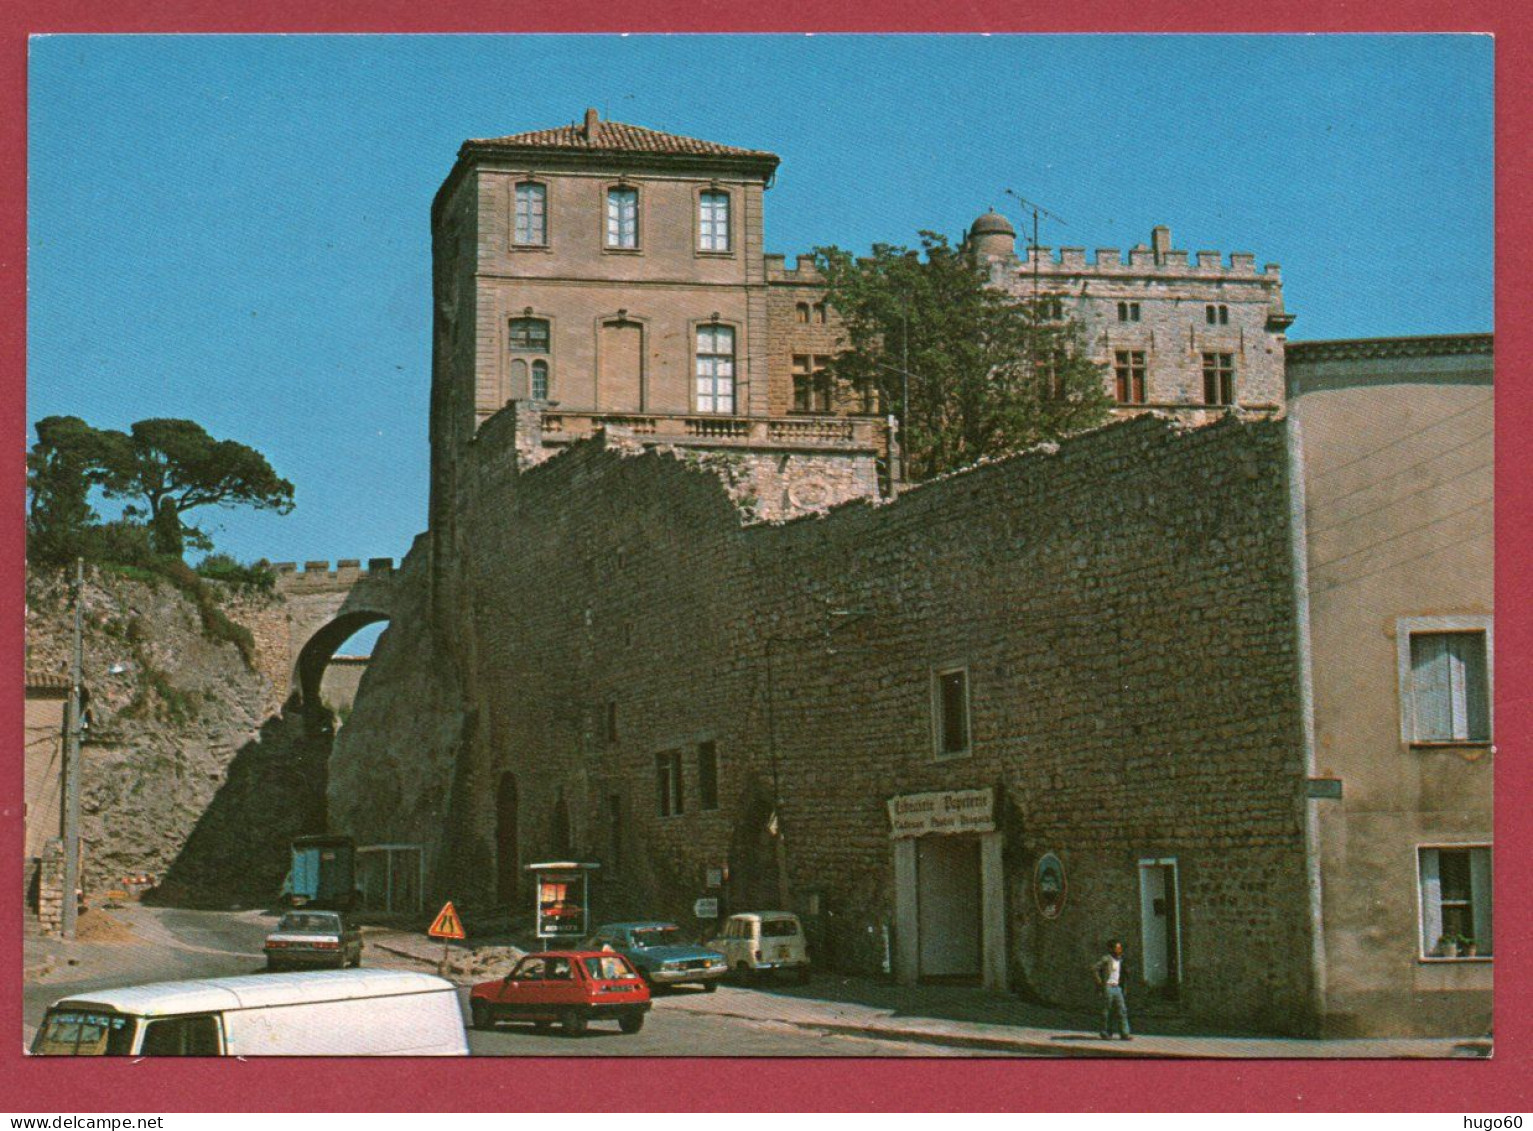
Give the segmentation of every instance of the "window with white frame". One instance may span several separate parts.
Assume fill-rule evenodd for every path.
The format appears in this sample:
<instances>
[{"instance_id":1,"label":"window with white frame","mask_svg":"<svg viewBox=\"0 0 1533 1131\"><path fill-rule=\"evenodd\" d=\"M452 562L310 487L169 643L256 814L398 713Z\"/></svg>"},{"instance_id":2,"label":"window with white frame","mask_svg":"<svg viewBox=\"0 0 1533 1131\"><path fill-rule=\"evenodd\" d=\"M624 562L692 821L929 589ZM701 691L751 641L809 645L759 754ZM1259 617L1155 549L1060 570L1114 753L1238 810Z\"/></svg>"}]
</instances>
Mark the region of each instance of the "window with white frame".
<instances>
[{"instance_id":1,"label":"window with white frame","mask_svg":"<svg viewBox=\"0 0 1533 1131\"><path fill-rule=\"evenodd\" d=\"M1492 923L1492 849L1487 845L1443 846L1418 848L1418 865L1420 892L1421 956L1425 958L1456 958L1489 957L1493 952Z\"/></svg>"},{"instance_id":2,"label":"window with white frame","mask_svg":"<svg viewBox=\"0 0 1533 1131\"><path fill-rule=\"evenodd\" d=\"M1408 744L1488 743L1491 739L1491 637L1489 617L1411 618L1399 622L1402 736Z\"/></svg>"},{"instance_id":3,"label":"window with white frame","mask_svg":"<svg viewBox=\"0 0 1533 1131\"><path fill-rule=\"evenodd\" d=\"M933 701L934 741L938 757L946 758L967 755L970 749L970 719L967 669L959 666L936 669L933 673L932 697Z\"/></svg>"},{"instance_id":4,"label":"window with white frame","mask_svg":"<svg viewBox=\"0 0 1533 1131\"><path fill-rule=\"evenodd\" d=\"M638 223L638 190L630 187L614 187L607 191L607 211L606 244L607 248L626 249L637 249L639 236Z\"/></svg>"},{"instance_id":5,"label":"window with white frame","mask_svg":"<svg viewBox=\"0 0 1533 1131\"><path fill-rule=\"evenodd\" d=\"M720 190L708 190L699 194L699 219L698 223L699 251L727 253L730 249L730 198L728 193Z\"/></svg>"},{"instance_id":6,"label":"window with white frame","mask_svg":"<svg viewBox=\"0 0 1533 1131\"><path fill-rule=\"evenodd\" d=\"M700 413L733 415L735 409L734 365L735 361L735 341L733 327L716 324L698 326L697 332L696 369L696 411Z\"/></svg>"},{"instance_id":7,"label":"window with white frame","mask_svg":"<svg viewBox=\"0 0 1533 1131\"><path fill-rule=\"evenodd\" d=\"M547 242L546 187L538 182L520 182L515 187L515 202L514 243L520 246L545 246Z\"/></svg>"}]
</instances>

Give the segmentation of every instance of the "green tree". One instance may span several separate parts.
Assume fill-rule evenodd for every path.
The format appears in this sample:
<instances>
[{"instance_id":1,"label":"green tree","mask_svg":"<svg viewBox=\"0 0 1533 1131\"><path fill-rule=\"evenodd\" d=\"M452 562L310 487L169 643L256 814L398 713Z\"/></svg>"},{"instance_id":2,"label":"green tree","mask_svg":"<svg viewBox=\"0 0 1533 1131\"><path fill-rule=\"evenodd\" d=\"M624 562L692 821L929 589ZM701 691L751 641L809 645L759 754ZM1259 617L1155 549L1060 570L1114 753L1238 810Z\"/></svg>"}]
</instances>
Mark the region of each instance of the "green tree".
<instances>
[{"instance_id":1,"label":"green tree","mask_svg":"<svg viewBox=\"0 0 1533 1131\"><path fill-rule=\"evenodd\" d=\"M875 387L890 410L903 417L903 442L906 478L919 481L974 462L1093 427L1107 420L1110 404L1101 367L1087 358L1080 324L1060 317L1046 298L1020 300L989 284L985 270L938 233L922 232L920 250L879 243L865 259L833 246L815 249L816 262L828 282L827 300L845 322L849 348L827 367L830 378L859 387Z\"/></svg>"},{"instance_id":2,"label":"green tree","mask_svg":"<svg viewBox=\"0 0 1533 1131\"><path fill-rule=\"evenodd\" d=\"M38 441L27 454L28 515L27 520L28 556L36 562L64 563L84 553L89 532L99 517L89 503L96 431L76 417L49 417L37 423Z\"/></svg>"},{"instance_id":3,"label":"green tree","mask_svg":"<svg viewBox=\"0 0 1533 1131\"><path fill-rule=\"evenodd\" d=\"M44 477L34 471L34 515L40 488L47 494L47 521L79 518L78 500L87 500L91 488L99 488L107 498L128 500L123 517L147 525L153 552L180 560L188 546L209 549L212 543L204 532L186 520L186 513L201 506L249 506L285 514L293 508L293 485L276 474L262 453L235 441L214 439L196 422L176 419L149 419L132 424L128 432L95 429L74 417L49 417L36 423L39 440L30 454L29 465L48 469Z\"/></svg>"}]
</instances>

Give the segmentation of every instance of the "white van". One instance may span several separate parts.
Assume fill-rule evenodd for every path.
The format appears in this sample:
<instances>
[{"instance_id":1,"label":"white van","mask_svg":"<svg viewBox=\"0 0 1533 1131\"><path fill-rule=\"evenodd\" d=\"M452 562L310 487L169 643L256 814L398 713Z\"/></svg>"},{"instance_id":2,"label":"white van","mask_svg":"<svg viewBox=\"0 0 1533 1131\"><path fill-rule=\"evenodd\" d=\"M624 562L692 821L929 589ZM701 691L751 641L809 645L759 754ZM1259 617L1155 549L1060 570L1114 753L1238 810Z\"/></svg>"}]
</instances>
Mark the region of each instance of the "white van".
<instances>
[{"instance_id":1,"label":"white van","mask_svg":"<svg viewBox=\"0 0 1533 1131\"><path fill-rule=\"evenodd\" d=\"M424 973L386 970L339 970L275 975L258 975L148 984L91 992L59 1001L50 1008L31 1047L33 1055L218 1056L468 1056L461 1009L453 983Z\"/></svg>"},{"instance_id":2,"label":"white van","mask_svg":"<svg viewBox=\"0 0 1533 1131\"><path fill-rule=\"evenodd\" d=\"M763 911L735 913L726 922L720 935L707 943L707 947L725 954L731 970L742 980L749 980L759 973L792 972L800 984L807 983L810 976L810 962L804 933L798 917L790 912Z\"/></svg>"}]
</instances>

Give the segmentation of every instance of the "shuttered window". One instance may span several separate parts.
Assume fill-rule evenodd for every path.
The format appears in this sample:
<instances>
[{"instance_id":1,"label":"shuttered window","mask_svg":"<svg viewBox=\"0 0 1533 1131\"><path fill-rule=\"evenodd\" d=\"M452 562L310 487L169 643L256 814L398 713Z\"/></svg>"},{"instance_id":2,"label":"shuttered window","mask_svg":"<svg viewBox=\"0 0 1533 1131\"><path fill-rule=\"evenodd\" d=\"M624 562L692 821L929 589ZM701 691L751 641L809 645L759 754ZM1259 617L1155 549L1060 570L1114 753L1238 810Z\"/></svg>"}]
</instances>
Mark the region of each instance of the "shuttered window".
<instances>
[{"instance_id":1,"label":"shuttered window","mask_svg":"<svg viewBox=\"0 0 1533 1131\"><path fill-rule=\"evenodd\" d=\"M517 245L530 246L542 246L547 244L546 203L546 187L534 182L518 183L515 189L515 210L514 241Z\"/></svg>"},{"instance_id":2,"label":"shuttered window","mask_svg":"<svg viewBox=\"0 0 1533 1131\"><path fill-rule=\"evenodd\" d=\"M699 195L699 250L714 252L728 252L730 248L730 197L726 191L705 191Z\"/></svg>"},{"instance_id":3,"label":"shuttered window","mask_svg":"<svg viewBox=\"0 0 1533 1131\"><path fill-rule=\"evenodd\" d=\"M696 412L703 413L732 415L735 410L735 392L734 379L735 345L734 332L731 327L719 325L700 326L697 331L696 376Z\"/></svg>"},{"instance_id":4,"label":"shuttered window","mask_svg":"<svg viewBox=\"0 0 1533 1131\"><path fill-rule=\"evenodd\" d=\"M1416 742L1484 742L1490 740L1489 695L1486 665L1486 637L1484 632L1452 632L1444 633L1412 633L1410 639L1411 684L1409 689L1412 718L1411 737Z\"/></svg>"},{"instance_id":5,"label":"shuttered window","mask_svg":"<svg viewBox=\"0 0 1533 1131\"><path fill-rule=\"evenodd\" d=\"M630 188L614 188L607 191L607 213L606 246L610 248L633 249L638 247L638 190Z\"/></svg>"},{"instance_id":6,"label":"shuttered window","mask_svg":"<svg viewBox=\"0 0 1533 1131\"><path fill-rule=\"evenodd\" d=\"M1492 894L1492 854L1489 846L1422 847L1418 852L1421 906L1421 956L1426 957L1486 957L1493 953ZM1472 946L1476 955L1464 953Z\"/></svg>"}]
</instances>

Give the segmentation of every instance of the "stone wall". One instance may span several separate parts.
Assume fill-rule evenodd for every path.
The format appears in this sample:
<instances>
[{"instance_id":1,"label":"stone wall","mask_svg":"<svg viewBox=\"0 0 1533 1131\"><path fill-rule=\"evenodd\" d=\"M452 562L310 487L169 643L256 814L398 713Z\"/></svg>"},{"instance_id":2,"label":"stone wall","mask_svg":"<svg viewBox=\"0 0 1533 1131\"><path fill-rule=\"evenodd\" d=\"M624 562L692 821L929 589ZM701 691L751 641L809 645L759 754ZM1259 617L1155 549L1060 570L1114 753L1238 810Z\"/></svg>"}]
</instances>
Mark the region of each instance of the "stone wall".
<instances>
[{"instance_id":1,"label":"stone wall","mask_svg":"<svg viewBox=\"0 0 1533 1131\"><path fill-rule=\"evenodd\" d=\"M167 580L144 581L92 567L83 590L83 679L90 696L90 727L82 750L81 835L84 847L82 886L88 895L119 887L125 874L152 873L168 884L160 894L168 900L246 906L274 898L287 866L286 840L294 834L324 831L324 775L330 735L307 733L302 720L282 715L274 678L288 678L288 614L281 597L234 590L209 582L227 616L250 629L256 641L255 665L248 665L234 644L209 638L195 605ZM30 671L68 672L72 621L67 582L62 572L38 570L27 577L27 663Z\"/></svg>"},{"instance_id":2,"label":"stone wall","mask_svg":"<svg viewBox=\"0 0 1533 1131\"><path fill-rule=\"evenodd\" d=\"M359 797L332 823L355 836L427 842L433 893L480 904L497 899L497 863L573 853L602 861L598 913L688 916L708 867L728 865L733 907L777 902L768 820L777 797L794 901L819 897L822 956L848 969L873 969L894 909L888 798L922 790L992 787L1001 795L1012 981L1045 1000L1084 1005L1093 998L1088 967L1106 935L1136 936L1139 860L1176 858L1182 886L1182 1008L1208 1021L1280 1029L1304 1024L1309 992L1307 895L1301 826L1303 777L1282 423L1229 421L1193 431L1144 417L930 483L887 505L858 503L780 526L747 524L714 475L667 452L624 453L590 441L522 474L496 445L477 447L456 509L474 539L438 568L453 596L449 619L381 642L338 753L333 778L394 799L377 808ZM939 759L933 750L933 671L954 664L968 671L974 737L967 757ZM1071 895L1059 919L1041 920L1026 896L1034 859L1051 850L1066 863ZM681 815L659 815L656 758L678 751L687 802ZM699 807L698 748L710 743L720 759L717 808ZM496 802L515 783L515 836ZM408 686L426 668L441 686L428 695ZM417 801L413 781L435 784Z\"/></svg>"}]
</instances>

